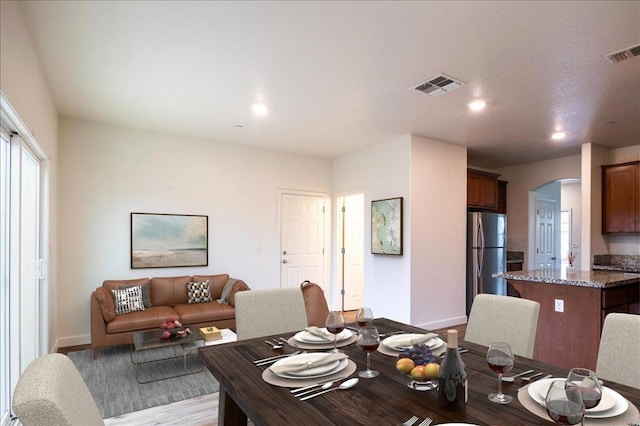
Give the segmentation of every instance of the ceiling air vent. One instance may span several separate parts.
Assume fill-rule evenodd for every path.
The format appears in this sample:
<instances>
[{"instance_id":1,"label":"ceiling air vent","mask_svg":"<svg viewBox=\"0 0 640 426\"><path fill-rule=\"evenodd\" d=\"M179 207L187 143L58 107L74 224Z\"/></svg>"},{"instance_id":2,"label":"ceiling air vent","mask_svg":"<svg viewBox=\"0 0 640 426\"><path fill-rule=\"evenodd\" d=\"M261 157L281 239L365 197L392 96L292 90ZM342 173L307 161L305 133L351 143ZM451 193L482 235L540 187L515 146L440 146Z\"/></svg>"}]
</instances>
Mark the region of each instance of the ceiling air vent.
<instances>
[{"instance_id":1,"label":"ceiling air vent","mask_svg":"<svg viewBox=\"0 0 640 426\"><path fill-rule=\"evenodd\" d=\"M606 57L610 62L614 64L631 58L636 56L640 56L640 44L635 46L634 46L615 52L606 55Z\"/></svg>"},{"instance_id":2,"label":"ceiling air vent","mask_svg":"<svg viewBox=\"0 0 640 426\"><path fill-rule=\"evenodd\" d=\"M439 74L419 84L415 89L431 96L436 97L448 92L450 92L466 84L456 79L445 74Z\"/></svg>"}]
</instances>

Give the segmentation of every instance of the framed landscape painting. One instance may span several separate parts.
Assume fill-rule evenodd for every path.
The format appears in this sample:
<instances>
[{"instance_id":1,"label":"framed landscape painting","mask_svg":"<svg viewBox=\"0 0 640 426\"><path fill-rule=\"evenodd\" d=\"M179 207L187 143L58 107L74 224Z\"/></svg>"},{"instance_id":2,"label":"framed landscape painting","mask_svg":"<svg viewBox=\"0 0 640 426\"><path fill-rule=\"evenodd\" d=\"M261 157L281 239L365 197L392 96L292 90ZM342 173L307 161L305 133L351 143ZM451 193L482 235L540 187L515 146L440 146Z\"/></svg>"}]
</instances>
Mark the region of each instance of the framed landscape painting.
<instances>
[{"instance_id":1,"label":"framed landscape painting","mask_svg":"<svg viewBox=\"0 0 640 426\"><path fill-rule=\"evenodd\" d=\"M371 210L371 254L399 255L403 255L402 234L403 229L402 224L402 212L403 197L394 198L372 201Z\"/></svg>"},{"instance_id":2,"label":"framed landscape painting","mask_svg":"<svg viewBox=\"0 0 640 426\"><path fill-rule=\"evenodd\" d=\"M201 266L208 266L208 216L142 213L131 213L131 269L148 268Z\"/></svg>"}]
</instances>

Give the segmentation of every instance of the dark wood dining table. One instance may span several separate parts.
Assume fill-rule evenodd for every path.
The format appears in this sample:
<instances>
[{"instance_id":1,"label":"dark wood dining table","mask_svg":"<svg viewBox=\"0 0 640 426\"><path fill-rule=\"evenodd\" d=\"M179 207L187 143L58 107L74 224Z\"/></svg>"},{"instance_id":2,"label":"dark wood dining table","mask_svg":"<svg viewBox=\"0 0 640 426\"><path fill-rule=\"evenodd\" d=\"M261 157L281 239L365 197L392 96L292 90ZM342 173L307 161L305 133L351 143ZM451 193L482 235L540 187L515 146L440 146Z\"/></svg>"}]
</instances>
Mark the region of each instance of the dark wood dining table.
<instances>
[{"instance_id":1,"label":"dark wood dining table","mask_svg":"<svg viewBox=\"0 0 640 426\"><path fill-rule=\"evenodd\" d=\"M371 354L371 368L380 372L378 377L371 379L361 379L355 387L348 390L332 392L301 402L291 394L290 388L271 385L262 379L263 367L256 367L252 361L273 355L273 350L264 343L264 337L222 345L199 348L199 356L220 384L218 415L218 425L246 425L248 416L255 425L337 425L372 424L397 425L414 415L421 417L432 417L434 425L451 422L462 422L480 425L508 425L555 424L539 417L527 410L517 399L517 389L525 384L517 378L515 383L503 383L503 392L515 398L510 404L501 405L490 402L486 396L497 390L497 375L489 369L486 360L487 347L463 341L459 345L469 351L461 355L468 375L468 400L464 412L452 412L441 409L437 404L437 391L415 391L407 386L408 378L395 369L395 358L376 351ZM567 370L529 359L516 356L513 374L530 369L559 377L566 377ZM424 329L379 317L373 322L382 334L401 330L416 333L426 333ZM638 408L640 404L640 390L606 381L605 385L617 391ZM366 369L366 355L354 343L342 349L358 367L357 371ZM268 337L291 337L293 332ZM285 346L285 352L292 352L296 349Z\"/></svg>"}]
</instances>

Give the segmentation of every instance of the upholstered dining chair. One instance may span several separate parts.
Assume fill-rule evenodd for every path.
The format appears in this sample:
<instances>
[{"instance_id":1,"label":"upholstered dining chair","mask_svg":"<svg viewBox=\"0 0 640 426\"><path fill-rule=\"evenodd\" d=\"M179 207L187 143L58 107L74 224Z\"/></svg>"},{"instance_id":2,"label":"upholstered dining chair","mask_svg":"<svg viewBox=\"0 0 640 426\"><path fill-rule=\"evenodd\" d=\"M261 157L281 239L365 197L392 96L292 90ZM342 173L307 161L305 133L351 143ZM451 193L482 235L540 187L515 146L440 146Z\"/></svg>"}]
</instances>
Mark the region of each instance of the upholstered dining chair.
<instances>
[{"instance_id":1,"label":"upholstered dining chair","mask_svg":"<svg viewBox=\"0 0 640 426\"><path fill-rule=\"evenodd\" d=\"M600 378L640 389L640 314L611 313L606 316L601 336L596 366L596 374Z\"/></svg>"},{"instance_id":2,"label":"upholstered dining chair","mask_svg":"<svg viewBox=\"0 0 640 426\"><path fill-rule=\"evenodd\" d=\"M87 386L71 360L64 354L54 353L37 358L29 364L20 377L15 388L12 404L13 409L21 424L25 426L42 426L103 425L102 416Z\"/></svg>"},{"instance_id":3,"label":"upholstered dining chair","mask_svg":"<svg viewBox=\"0 0 640 426\"><path fill-rule=\"evenodd\" d=\"M241 340L281 333L285 333L303 330L307 325L307 317L302 292L298 287L294 288L284 288L257 290L238 292L235 296L236 326L237 339Z\"/></svg>"},{"instance_id":4,"label":"upholstered dining chair","mask_svg":"<svg viewBox=\"0 0 640 426\"><path fill-rule=\"evenodd\" d=\"M478 294L473 301L465 333L464 340L485 346L497 341L509 343L513 354L529 358L533 357L540 305L535 301L514 297L489 294Z\"/></svg>"},{"instance_id":5,"label":"upholstered dining chair","mask_svg":"<svg viewBox=\"0 0 640 426\"><path fill-rule=\"evenodd\" d=\"M323 289L319 285L306 280L300 284L303 295L307 319L307 324L310 326L324 327L327 318L329 314L329 309L324 294Z\"/></svg>"}]
</instances>

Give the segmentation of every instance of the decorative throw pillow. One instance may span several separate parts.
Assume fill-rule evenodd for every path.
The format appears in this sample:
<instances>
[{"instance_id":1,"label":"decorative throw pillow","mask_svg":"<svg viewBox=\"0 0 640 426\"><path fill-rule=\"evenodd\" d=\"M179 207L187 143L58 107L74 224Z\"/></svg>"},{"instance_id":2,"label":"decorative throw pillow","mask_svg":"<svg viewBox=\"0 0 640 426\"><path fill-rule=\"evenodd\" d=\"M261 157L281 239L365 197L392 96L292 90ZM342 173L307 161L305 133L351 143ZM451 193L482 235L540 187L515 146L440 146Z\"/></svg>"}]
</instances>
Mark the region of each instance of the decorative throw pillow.
<instances>
[{"instance_id":1,"label":"decorative throw pillow","mask_svg":"<svg viewBox=\"0 0 640 426\"><path fill-rule=\"evenodd\" d=\"M197 303L210 302L212 299L210 295L209 280L201 282L191 282L187 283L188 293L188 303L191 304Z\"/></svg>"},{"instance_id":2,"label":"decorative throw pillow","mask_svg":"<svg viewBox=\"0 0 640 426\"><path fill-rule=\"evenodd\" d=\"M144 308L147 309L151 307L152 306L150 298L150 282L145 282L145 283L138 285L141 286L142 292L142 297ZM131 286L122 286L118 288L127 288L134 287L137 285L133 285Z\"/></svg>"},{"instance_id":3,"label":"decorative throw pillow","mask_svg":"<svg viewBox=\"0 0 640 426\"><path fill-rule=\"evenodd\" d=\"M230 278L225 285L223 289L222 294L220 299L218 299L218 303L223 304L229 304L229 297L233 288L235 284L238 280L233 278Z\"/></svg>"},{"instance_id":4,"label":"decorative throw pillow","mask_svg":"<svg viewBox=\"0 0 640 426\"><path fill-rule=\"evenodd\" d=\"M142 289L140 285L136 285L136 286L120 288L112 290L114 296L116 315L119 315L132 312L145 310L142 297Z\"/></svg>"}]
</instances>

